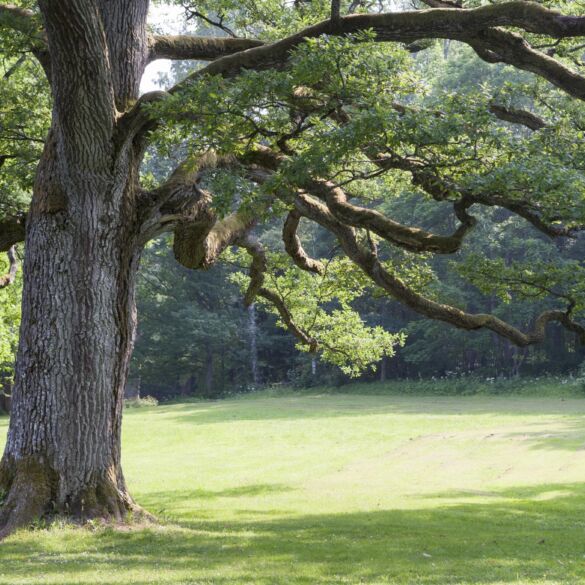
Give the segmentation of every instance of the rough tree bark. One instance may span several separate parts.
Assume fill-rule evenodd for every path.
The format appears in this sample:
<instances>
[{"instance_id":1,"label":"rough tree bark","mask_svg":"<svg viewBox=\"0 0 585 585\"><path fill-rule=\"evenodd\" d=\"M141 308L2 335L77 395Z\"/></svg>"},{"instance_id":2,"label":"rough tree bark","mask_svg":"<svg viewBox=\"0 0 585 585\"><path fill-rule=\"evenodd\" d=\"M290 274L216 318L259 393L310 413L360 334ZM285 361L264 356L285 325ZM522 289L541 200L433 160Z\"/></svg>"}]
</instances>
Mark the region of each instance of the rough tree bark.
<instances>
[{"instance_id":1,"label":"rough tree bark","mask_svg":"<svg viewBox=\"0 0 585 585\"><path fill-rule=\"evenodd\" d=\"M0 514L0 537L16 527L45 514L62 513L79 519L101 517L119 520L137 509L126 488L120 462L120 440L123 393L135 330L134 283L140 251L135 205L140 148L119 138L116 132L117 110L123 110L138 97L139 82L147 59L146 0L126 0L115 2L53 2L46 0L41 4L51 57L51 80L54 102L52 127L38 171L31 209L26 220L26 251L21 331L11 417L6 447L0 466L0 492L5 498Z\"/></svg>"}]
</instances>

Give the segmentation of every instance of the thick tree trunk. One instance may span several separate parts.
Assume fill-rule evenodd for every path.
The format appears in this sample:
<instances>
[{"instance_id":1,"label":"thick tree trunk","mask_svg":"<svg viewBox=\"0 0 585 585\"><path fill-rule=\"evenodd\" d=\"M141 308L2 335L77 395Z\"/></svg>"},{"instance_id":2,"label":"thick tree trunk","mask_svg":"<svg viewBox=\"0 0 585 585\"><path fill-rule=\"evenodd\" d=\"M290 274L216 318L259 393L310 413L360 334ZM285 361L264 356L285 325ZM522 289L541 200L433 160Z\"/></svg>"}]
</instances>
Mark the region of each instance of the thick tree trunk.
<instances>
[{"instance_id":1,"label":"thick tree trunk","mask_svg":"<svg viewBox=\"0 0 585 585\"><path fill-rule=\"evenodd\" d=\"M6 496L0 515L0 534L46 513L61 513L82 519L96 516L120 520L135 507L127 492L120 464L120 435L124 389L135 330L134 283L140 249L134 240L132 219L123 208L125 186L113 178L107 190L100 179L82 178L71 186L66 210L47 204L47 184L41 169L39 183L27 225L21 333L8 438L0 469L0 489ZM44 171L53 167L54 160L46 159Z\"/></svg>"},{"instance_id":2,"label":"thick tree trunk","mask_svg":"<svg viewBox=\"0 0 585 585\"><path fill-rule=\"evenodd\" d=\"M45 515L60 514L77 519L100 518L121 520L137 509L127 491L120 463L121 422L124 390L135 330L134 285L141 247L137 199L141 147L128 132L118 127L119 116L136 98L147 55L146 24L148 0L91 0L87 2L43 0L39 2L47 34L54 108L52 126L38 170L31 208L27 218L21 329L8 438L0 468L0 538L18 526Z\"/></svg>"}]
</instances>

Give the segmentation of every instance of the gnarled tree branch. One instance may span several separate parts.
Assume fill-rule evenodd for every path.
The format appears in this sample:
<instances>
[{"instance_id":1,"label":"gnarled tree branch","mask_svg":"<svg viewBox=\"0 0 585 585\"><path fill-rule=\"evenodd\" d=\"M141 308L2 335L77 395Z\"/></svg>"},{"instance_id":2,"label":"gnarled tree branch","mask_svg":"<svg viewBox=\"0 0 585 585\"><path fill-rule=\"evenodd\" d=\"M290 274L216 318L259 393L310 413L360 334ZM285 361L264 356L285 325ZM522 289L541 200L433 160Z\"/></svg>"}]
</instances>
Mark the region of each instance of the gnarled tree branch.
<instances>
[{"instance_id":1,"label":"gnarled tree branch","mask_svg":"<svg viewBox=\"0 0 585 585\"><path fill-rule=\"evenodd\" d=\"M520 35L495 28L505 26L521 28L526 31L561 38L585 35L585 17L566 16L531 2L516 1L479 7L467 10L448 8L438 8L428 10L373 14L351 14L334 20L330 19L304 29L279 41L254 47L218 58L208 65L192 74L169 90L169 94L177 94L205 75L233 76L244 69L263 70L285 66L293 50L308 38L314 38L325 35L346 35L372 29L378 41L398 42L407 43L423 39L440 38L459 40L472 46L481 58L489 62L504 62L539 75L574 97L585 100L585 78L551 57L534 50ZM161 99L161 95L157 94L155 99Z\"/></svg>"},{"instance_id":2,"label":"gnarled tree branch","mask_svg":"<svg viewBox=\"0 0 585 585\"><path fill-rule=\"evenodd\" d=\"M291 210L287 216L283 226L283 240L286 251L297 266L304 270L318 274L323 274L325 267L321 262L308 256L303 247L300 239L297 234L297 231L301 217L297 210Z\"/></svg>"},{"instance_id":3,"label":"gnarled tree branch","mask_svg":"<svg viewBox=\"0 0 585 585\"><path fill-rule=\"evenodd\" d=\"M349 203L348 198L344 191L329 181L313 180L303 186L325 201L329 209L337 219L350 226L364 228L369 230L395 245L413 252L429 252L441 254L451 254L457 251L460 247L464 237L475 226L476 220L471 216L466 214L464 223L450 236L437 235L418 228L406 226L391 219L376 210L366 208Z\"/></svg>"},{"instance_id":4,"label":"gnarled tree branch","mask_svg":"<svg viewBox=\"0 0 585 585\"><path fill-rule=\"evenodd\" d=\"M408 306L416 312L432 319L446 322L459 328L468 330L489 329L519 346L527 346L541 342L545 336L547 323L557 321L570 330L578 334L581 342L585 343L585 328L570 317L570 306L567 311L555 310L543 312L536 320L531 331L526 333L490 314L472 314L455 307L434 301L408 287L403 281L386 270L375 253L360 244L357 240L354 230L336 219L323 203L307 194L300 194L295 201L295 208L303 215L315 221L336 235L345 254L370 277L374 282L398 301Z\"/></svg>"},{"instance_id":5,"label":"gnarled tree branch","mask_svg":"<svg viewBox=\"0 0 585 585\"><path fill-rule=\"evenodd\" d=\"M4 288L14 283L18 267L18 263L16 253L16 249L14 245L8 250L7 254L9 262L9 268L8 272L4 275L0 275L0 289Z\"/></svg>"},{"instance_id":6,"label":"gnarled tree branch","mask_svg":"<svg viewBox=\"0 0 585 585\"><path fill-rule=\"evenodd\" d=\"M311 352L316 352L319 346L318 342L299 326L295 322L283 299L276 293L263 286L264 276L266 269L266 255L262 244L255 238L247 234L235 240L235 244L245 249L252 258L252 263L250 269L250 277L251 281L245 296L245 301L247 305L251 304L256 296L260 296L268 301L277 309L282 321L289 331L302 343L308 346Z\"/></svg>"},{"instance_id":7,"label":"gnarled tree branch","mask_svg":"<svg viewBox=\"0 0 585 585\"><path fill-rule=\"evenodd\" d=\"M513 124L522 125L534 131L540 130L544 128L548 125L542 118L526 110L512 108L508 108L498 104L492 103L489 108L490 112L496 116L499 119Z\"/></svg>"},{"instance_id":8,"label":"gnarled tree branch","mask_svg":"<svg viewBox=\"0 0 585 585\"><path fill-rule=\"evenodd\" d=\"M43 34L41 22L38 14L31 10L10 4L0 4L0 27L4 28L8 28L19 32L34 39L36 45L38 43L44 44L46 41Z\"/></svg>"},{"instance_id":9,"label":"gnarled tree branch","mask_svg":"<svg viewBox=\"0 0 585 585\"><path fill-rule=\"evenodd\" d=\"M150 35L149 40L150 53L149 61L160 59L185 60L199 60L208 61L264 45L262 41L251 39L244 39L225 37L202 37L187 35Z\"/></svg>"}]
</instances>

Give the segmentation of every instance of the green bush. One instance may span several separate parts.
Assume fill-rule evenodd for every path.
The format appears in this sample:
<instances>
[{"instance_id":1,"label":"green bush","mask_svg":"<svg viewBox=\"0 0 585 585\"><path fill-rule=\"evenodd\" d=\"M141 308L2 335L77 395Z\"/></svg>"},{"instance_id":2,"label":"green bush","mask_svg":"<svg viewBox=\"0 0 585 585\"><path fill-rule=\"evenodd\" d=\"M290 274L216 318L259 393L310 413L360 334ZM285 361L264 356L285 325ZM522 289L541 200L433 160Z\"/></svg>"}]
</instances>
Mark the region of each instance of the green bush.
<instances>
[{"instance_id":1,"label":"green bush","mask_svg":"<svg viewBox=\"0 0 585 585\"><path fill-rule=\"evenodd\" d=\"M124 408L137 408L158 406L159 402L155 397L149 396L141 397L129 399L124 400Z\"/></svg>"}]
</instances>

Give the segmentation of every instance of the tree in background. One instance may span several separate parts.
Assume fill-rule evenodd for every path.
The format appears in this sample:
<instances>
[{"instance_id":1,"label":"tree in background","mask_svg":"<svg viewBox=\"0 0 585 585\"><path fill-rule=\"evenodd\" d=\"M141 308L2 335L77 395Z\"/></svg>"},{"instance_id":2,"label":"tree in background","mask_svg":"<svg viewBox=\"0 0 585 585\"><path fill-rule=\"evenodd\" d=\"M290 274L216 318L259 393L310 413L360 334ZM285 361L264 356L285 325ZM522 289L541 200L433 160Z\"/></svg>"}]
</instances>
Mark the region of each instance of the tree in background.
<instances>
[{"instance_id":1,"label":"tree in background","mask_svg":"<svg viewBox=\"0 0 585 585\"><path fill-rule=\"evenodd\" d=\"M122 399L135 330L134 289L139 258L146 243L161 233L172 232L175 258L188 269L208 268L232 245L251 256L248 277L237 277L248 303L263 302L296 337L299 344L353 374L391 354L403 335L364 323L354 307L363 294L385 293L419 314L467 330L487 329L523 348L543 341L548 323L557 322L583 338L585 330L578 320L583 308L582 266L569 258L534 264L482 257L461 270L486 292L523 298L548 297L552 303L529 325L474 310L462 299L445 298L426 257L457 254L478 223L477 206L506 209L551 238L571 239L583 223L583 158L581 122L585 80L573 67L585 29L585 17L526 2L508 2L465 9L439 0L426 1L437 9L391 13L377 12L380 3L360 2L212 2L184 3L188 14L217 24L226 38L153 35L146 30L148 1L43 0L37 5L0 5L3 48L12 68L24 54L35 56L48 81L39 78L39 112L52 99L52 117L38 165L31 159L26 169L37 168L28 212L5 214L0 229L0 251L25 239L22 319L9 433L0 469L0 489L4 494L0 535L49 511L80 518L100 517L121 519L138 510L126 488L119 460ZM474 93L433 92L408 52L424 50L435 37L466 43L482 60L532 72L552 85L523 82L493 96L488 82ZM449 212L454 230L442 233L401 223L386 213L382 202L414 189ZM211 61L167 91L137 97L145 64L159 58ZM184 159L165 181L157 185L139 175L145 149L151 144L168 157L182 151ZM299 223L310 221L322 226L336 243L330 257L309 257L298 234ZM22 132L48 123L33 110L14 136L3 137L15 173ZM281 217L283 249L273 251L271 238L259 240L254 226ZM15 89L28 87L23 74L13 74ZM576 7L560 2L567 12Z\"/></svg>"}]
</instances>

